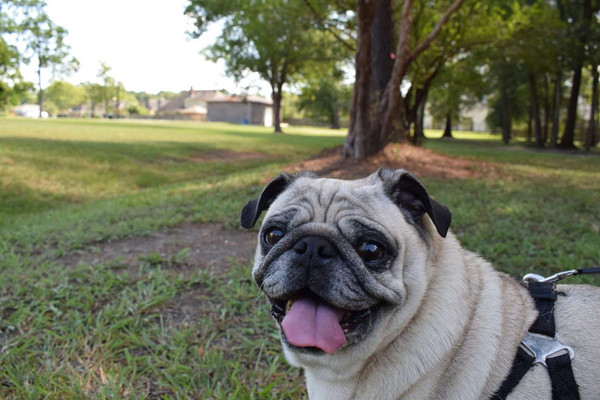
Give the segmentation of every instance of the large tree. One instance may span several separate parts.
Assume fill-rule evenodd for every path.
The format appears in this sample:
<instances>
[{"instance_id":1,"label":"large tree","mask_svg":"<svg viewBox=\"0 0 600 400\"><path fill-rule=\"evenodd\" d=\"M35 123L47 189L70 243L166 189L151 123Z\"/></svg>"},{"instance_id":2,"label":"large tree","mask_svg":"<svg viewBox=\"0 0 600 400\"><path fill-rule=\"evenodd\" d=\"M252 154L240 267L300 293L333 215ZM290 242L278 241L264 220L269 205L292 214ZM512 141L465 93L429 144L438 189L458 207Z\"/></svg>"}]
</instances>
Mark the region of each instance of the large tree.
<instances>
[{"instance_id":1,"label":"large tree","mask_svg":"<svg viewBox=\"0 0 600 400\"><path fill-rule=\"evenodd\" d=\"M485 81L484 72L480 67L480 60L472 56L458 59L447 63L436 76L429 98L429 110L431 115L438 120L445 120L445 127L443 137L448 138L452 138L452 127L458 122L462 110L469 107L474 106L477 102L481 101L486 93L486 86Z\"/></svg>"},{"instance_id":2,"label":"large tree","mask_svg":"<svg viewBox=\"0 0 600 400\"><path fill-rule=\"evenodd\" d=\"M352 95L352 89L350 84L344 83L344 73L340 63L320 63L302 71L299 77L299 82L300 93L298 97L297 105L300 111L307 113L313 120L328 124L333 129L340 129L340 118L342 114L347 115Z\"/></svg>"},{"instance_id":3,"label":"large tree","mask_svg":"<svg viewBox=\"0 0 600 400\"><path fill-rule=\"evenodd\" d=\"M563 134L560 139L558 146L565 149L570 149L575 148L574 140L575 138L575 128L577 120L577 107L580 94L580 90L582 78L582 70L586 62L586 47L593 45L589 43L591 26L594 15L598 10L599 5L597 1L587 0L571 1L558 1L557 5L560 9L561 15L572 27L571 31L572 35L574 52L571 65L573 69L571 84L571 90L567 110L567 117Z\"/></svg>"},{"instance_id":4,"label":"large tree","mask_svg":"<svg viewBox=\"0 0 600 400\"><path fill-rule=\"evenodd\" d=\"M184 12L193 19L196 29L191 35L198 38L205 32L209 23L223 20L223 30L216 43L208 49L208 56L214 60L224 59L229 76L239 79L249 72L256 72L271 85L274 113L274 132L281 132L280 118L283 87L301 70L311 63L330 60L337 55L332 51L337 45L331 37L313 28L310 18L306 18L308 11L306 4L301 0L242 0L232 1L210 0L192 0Z\"/></svg>"},{"instance_id":5,"label":"large tree","mask_svg":"<svg viewBox=\"0 0 600 400\"><path fill-rule=\"evenodd\" d=\"M30 12L44 3L40 0L4 0L0 2L0 108L10 103L14 104L24 96L27 96L32 86L28 82L24 82L20 70L20 64L23 59L16 44L19 37L25 32L30 21Z\"/></svg>"},{"instance_id":6,"label":"large tree","mask_svg":"<svg viewBox=\"0 0 600 400\"><path fill-rule=\"evenodd\" d=\"M57 80L52 82L46 89L46 104L50 103L53 106L55 113L66 114L72 108L80 105L84 103L86 98L86 92L84 87L80 86L76 86L64 81Z\"/></svg>"},{"instance_id":7,"label":"large tree","mask_svg":"<svg viewBox=\"0 0 600 400\"><path fill-rule=\"evenodd\" d=\"M54 76L58 74L70 72L78 67L77 59L69 56L69 47L64 41L68 31L54 23L45 12L46 3L41 0L4 0L0 5L0 32L2 36L0 40L0 74L4 81L11 70L10 80L17 81L21 78L18 72L19 62L28 63L33 61L37 63L38 85L38 99L41 117L43 105L42 70L49 68ZM4 35L10 36L9 40L16 44L20 42L23 46L16 45L8 46Z\"/></svg>"},{"instance_id":8,"label":"large tree","mask_svg":"<svg viewBox=\"0 0 600 400\"><path fill-rule=\"evenodd\" d=\"M394 25L390 23L389 19L394 7L392 0L381 0L377 1L359 0L357 13L358 21L358 43L355 62L356 76L350 128L345 145L346 154L353 157L361 158L378 152L389 142L405 138L407 134L406 114L403 110L406 100L402 94L401 87L411 66L440 34L444 26L465 0L456 0L450 4L435 5L439 10L435 25L418 43L410 42L413 31L413 0L404 0L401 11L396 21L397 34L394 34ZM381 40L385 45L382 49L372 44ZM376 80L376 76L384 77ZM380 84L385 81L385 85Z\"/></svg>"}]
</instances>

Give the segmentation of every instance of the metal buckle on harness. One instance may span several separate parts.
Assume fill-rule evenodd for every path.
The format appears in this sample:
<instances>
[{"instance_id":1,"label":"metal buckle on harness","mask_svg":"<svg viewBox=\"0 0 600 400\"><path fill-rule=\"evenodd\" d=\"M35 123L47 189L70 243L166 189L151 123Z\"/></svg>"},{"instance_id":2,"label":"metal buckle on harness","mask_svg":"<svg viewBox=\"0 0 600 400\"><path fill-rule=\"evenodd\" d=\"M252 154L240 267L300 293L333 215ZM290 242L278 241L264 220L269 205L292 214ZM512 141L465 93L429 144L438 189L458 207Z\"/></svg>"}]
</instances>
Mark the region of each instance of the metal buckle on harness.
<instances>
[{"instance_id":1,"label":"metal buckle on harness","mask_svg":"<svg viewBox=\"0 0 600 400\"><path fill-rule=\"evenodd\" d=\"M565 278L581 273L580 270L573 270L563 271L555 274L548 277L544 277L540 275L532 273L528 273L523 277L523 281L530 281L543 282L554 283Z\"/></svg>"},{"instance_id":2,"label":"metal buckle on harness","mask_svg":"<svg viewBox=\"0 0 600 400\"><path fill-rule=\"evenodd\" d=\"M554 355L563 351L568 351L570 358L573 359L575 355L574 351L571 347L560 342L558 334L556 332L554 338L550 338L549 336L528 332L524 339L522 340L521 344L535 356L534 364L542 364L547 368L546 360Z\"/></svg>"}]
</instances>

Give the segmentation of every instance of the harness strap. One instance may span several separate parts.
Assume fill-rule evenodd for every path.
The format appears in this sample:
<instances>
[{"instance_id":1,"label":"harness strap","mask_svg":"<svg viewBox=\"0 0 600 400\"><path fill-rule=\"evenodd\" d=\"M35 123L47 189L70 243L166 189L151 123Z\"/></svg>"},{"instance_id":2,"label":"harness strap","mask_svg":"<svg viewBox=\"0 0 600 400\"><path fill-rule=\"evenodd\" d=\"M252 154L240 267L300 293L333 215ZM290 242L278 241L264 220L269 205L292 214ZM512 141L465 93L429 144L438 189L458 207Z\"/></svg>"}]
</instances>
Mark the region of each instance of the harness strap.
<instances>
[{"instance_id":1,"label":"harness strap","mask_svg":"<svg viewBox=\"0 0 600 400\"><path fill-rule=\"evenodd\" d=\"M554 338L556 333L554 314L554 307L557 296L553 283L529 281L528 288L538 311L538 317L529 331ZM580 400L577 384L573 374L570 353L549 357L545 359L552 385L552 400ZM534 364L536 357L532 356L520 346L519 347L511 371L496 393L492 395L491 400L505 400L527 372Z\"/></svg>"},{"instance_id":2,"label":"harness strap","mask_svg":"<svg viewBox=\"0 0 600 400\"><path fill-rule=\"evenodd\" d=\"M530 368L532 367L535 357L531 355L520 346L519 346L516 357L513 363L511 371L498 390L489 400L506 400L508 395L518 384Z\"/></svg>"},{"instance_id":3,"label":"harness strap","mask_svg":"<svg viewBox=\"0 0 600 400\"><path fill-rule=\"evenodd\" d=\"M532 281L528 283L528 289L535 302L536 307L538 311L538 316L534 324L530 327L529 332L542 334L553 338L556 331L554 315L554 307L557 296L553 284L549 283L537 282Z\"/></svg>"},{"instance_id":4,"label":"harness strap","mask_svg":"<svg viewBox=\"0 0 600 400\"><path fill-rule=\"evenodd\" d=\"M552 384L552 391L553 399L568 400L580 400L578 388L573 372L572 368L570 355L568 353L558 356L547 358L546 362L548 366L548 370Z\"/></svg>"}]
</instances>

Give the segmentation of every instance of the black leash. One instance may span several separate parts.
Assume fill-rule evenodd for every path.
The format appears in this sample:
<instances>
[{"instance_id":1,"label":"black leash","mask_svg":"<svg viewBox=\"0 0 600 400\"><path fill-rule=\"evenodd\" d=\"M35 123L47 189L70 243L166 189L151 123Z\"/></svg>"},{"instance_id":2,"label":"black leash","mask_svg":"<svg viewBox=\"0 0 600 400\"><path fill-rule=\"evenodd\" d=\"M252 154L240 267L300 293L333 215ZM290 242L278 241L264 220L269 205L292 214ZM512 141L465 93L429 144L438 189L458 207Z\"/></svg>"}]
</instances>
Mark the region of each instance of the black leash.
<instances>
[{"instance_id":1,"label":"black leash","mask_svg":"<svg viewBox=\"0 0 600 400\"><path fill-rule=\"evenodd\" d=\"M556 329L554 315L554 307L557 296L555 286L556 282L567 277L583 274L593 274L600 273L600 267L577 269L561 272L546 278L535 274L526 274L523 280L535 302L538 313L538 318L531 327L527 335L519 347L510 372L496 393L492 395L491 400L505 400L531 367L538 363L546 366L551 379L553 400L580 400L578 388L572 369L571 360L574 356L574 350L560 342Z\"/></svg>"}]
</instances>

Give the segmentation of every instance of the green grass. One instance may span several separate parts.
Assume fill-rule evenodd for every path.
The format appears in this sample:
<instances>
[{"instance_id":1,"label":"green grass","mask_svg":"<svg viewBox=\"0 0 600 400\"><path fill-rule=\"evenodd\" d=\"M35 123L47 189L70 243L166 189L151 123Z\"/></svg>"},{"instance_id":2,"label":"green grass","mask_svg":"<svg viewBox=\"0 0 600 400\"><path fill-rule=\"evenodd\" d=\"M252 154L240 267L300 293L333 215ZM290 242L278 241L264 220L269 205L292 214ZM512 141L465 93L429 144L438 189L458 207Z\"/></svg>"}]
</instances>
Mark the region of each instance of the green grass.
<instances>
[{"instance_id":1,"label":"green grass","mask_svg":"<svg viewBox=\"0 0 600 400\"><path fill-rule=\"evenodd\" d=\"M39 211L52 210L68 204L80 204L137 192L142 189L162 187L171 184L201 180L208 177L223 176L265 165L265 159L276 164L299 160L317 152L321 148L341 143L342 132L320 129L289 129L290 135L274 135L266 128L218 124L202 124L186 123L77 120L42 120L3 119L0 131L0 203L0 226L15 216ZM216 151L242 153L240 159L233 162L226 156L211 159L209 155Z\"/></svg>"},{"instance_id":2,"label":"green grass","mask_svg":"<svg viewBox=\"0 0 600 400\"><path fill-rule=\"evenodd\" d=\"M287 165L342 143L344 133L325 129L289 128L286 135L274 135L264 128L219 124L78 120L37 120L0 119L0 399L187 399L297 399L305 396L301 375L284 362L274 326L264 302L250 278L250 266L231 263L231 268L220 274L185 267L190 255L186 248L169 258L154 252L140 256L133 267L118 258L100 264L65 266L60 257L95 250L97 245L127 237L150 235L186 221L214 221L236 229L242 204L259 193L265 181ZM425 146L448 155L492 162L496 173L491 176L467 180L425 179L430 192L453 211L453 230L465 246L482 254L500 268L518 276L526 272L548 274L565 269L597 266L600 259L600 157L536 151L519 146L502 146L492 135L476 136L466 132L459 141L429 140ZM598 277L570 281L600 284Z\"/></svg>"}]
</instances>

